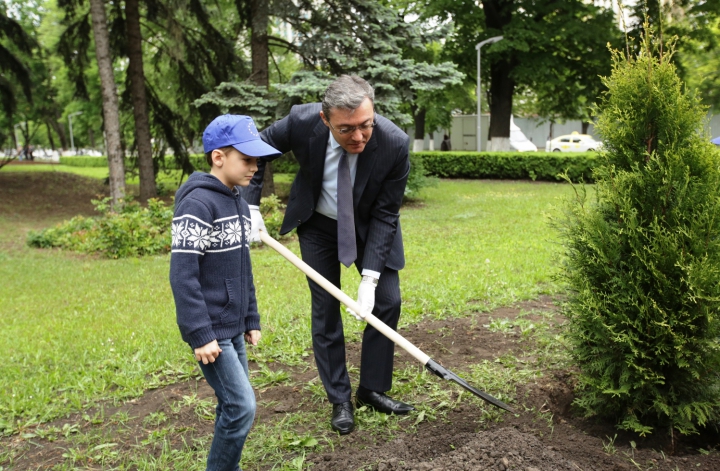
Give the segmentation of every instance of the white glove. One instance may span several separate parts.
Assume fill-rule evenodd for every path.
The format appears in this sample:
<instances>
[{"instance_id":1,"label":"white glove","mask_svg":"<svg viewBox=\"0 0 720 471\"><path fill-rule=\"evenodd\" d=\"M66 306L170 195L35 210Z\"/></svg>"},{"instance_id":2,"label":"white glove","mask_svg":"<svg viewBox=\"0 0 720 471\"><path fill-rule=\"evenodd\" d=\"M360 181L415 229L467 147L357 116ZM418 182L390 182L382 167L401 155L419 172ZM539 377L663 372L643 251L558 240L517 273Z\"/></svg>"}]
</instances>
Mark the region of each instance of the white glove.
<instances>
[{"instance_id":1,"label":"white glove","mask_svg":"<svg viewBox=\"0 0 720 471\"><path fill-rule=\"evenodd\" d=\"M375 291L378 280L370 276L363 276L358 289L358 296L357 303L361 307L361 312L357 313L349 309L347 311L359 321L364 319L366 315L372 313L375 302Z\"/></svg>"},{"instance_id":2,"label":"white glove","mask_svg":"<svg viewBox=\"0 0 720 471\"><path fill-rule=\"evenodd\" d=\"M251 218L251 227L249 239L250 242L262 243L259 235L259 230L267 231L261 214L259 210L259 206L253 205L249 205L250 212Z\"/></svg>"}]
</instances>

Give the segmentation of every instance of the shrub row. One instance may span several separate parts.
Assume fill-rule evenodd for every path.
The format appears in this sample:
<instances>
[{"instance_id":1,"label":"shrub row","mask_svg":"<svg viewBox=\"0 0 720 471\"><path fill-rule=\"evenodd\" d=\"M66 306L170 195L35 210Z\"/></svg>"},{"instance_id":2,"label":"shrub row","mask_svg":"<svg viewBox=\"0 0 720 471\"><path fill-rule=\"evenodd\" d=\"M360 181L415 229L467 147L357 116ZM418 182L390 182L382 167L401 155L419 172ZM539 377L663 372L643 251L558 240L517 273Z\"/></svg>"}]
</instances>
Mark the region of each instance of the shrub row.
<instances>
[{"instance_id":1,"label":"shrub row","mask_svg":"<svg viewBox=\"0 0 720 471\"><path fill-rule=\"evenodd\" d=\"M592 152L580 153L539 152L531 153L507 152L445 152L432 151L413 153L411 160L413 167L423 167L424 171L411 173L411 180L427 175L445 178L468 178L525 179L555 181L561 180L559 175L566 172L571 181L592 181L592 171L597 161L597 153ZM83 167L107 167L106 157L73 156L60 158L61 164ZM273 170L277 173L296 173L299 167L292 154L287 154L273 162ZM209 170L203 154L191 155L191 162L195 168L205 171ZM166 165L170 168L177 168L173 159L166 159ZM425 185L421 184L416 188L410 183L411 191L417 191Z\"/></svg>"},{"instance_id":2,"label":"shrub row","mask_svg":"<svg viewBox=\"0 0 720 471\"><path fill-rule=\"evenodd\" d=\"M171 240L169 231L173 214L172 208L160 200L150 199L146 208L137 203L129 201L124 204L118 212L112 211L110 205L110 198L92 201L100 215L96 217L77 216L53 227L38 231L30 231L26 241L31 247L48 248L57 247L84 253L98 253L110 258L120 258L169 252Z\"/></svg>"},{"instance_id":3,"label":"shrub row","mask_svg":"<svg viewBox=\"0 0 720 471\"><path fill-rule=\"evenodd\" d=\"M415 153L422 159L426 172L430 175L446 178L464 178L525 179L555 181L561 180L560 173L566 173L571 180L575 182L582 180L587 182L592 181L592 170L596 164L598 154L594 152L576 153L544 152L525 153L513 152L447 152L431 151Z\"/></svg>"},{"instance_id":4,"label":"shrub row","mask_svg":"<svg viewBox=\"0 0 720 471\"><path fill-rule=\"evenodd\" d=\"M78 252L99 254L109 258L123 258L168 253L171 247L171 224L173 216L173 208L159 199L150 199L146 207L128 199L117 211L112 210L109 197L98 200L92 200L99 215L94 217L77 216L46 229L38 231L30 231L26 239L28 246L40 248L60 248ZM279 234L285 207L274 194L260 201L260 211L263 215L268 234L277 239L290 237L294 232L282 236Z\"/></svg>"},{"instance_id":5,"label":"shrub row","mask_svg":"<svg viewBox=\"0 0 720 471\"><path fill-rule=\"evenodd\" d=\"M69 166L80 167L107 167L108 165L106 157L81 156L60 156L60 164Z\"/></svg>"},{"instance_id":6,"label":"shrub row","mask_svg":"<svg viewBox=\"0 0 720 471\"><path fill-rule=\"evenodd\" d=\"M69 166L80 167L108 167L107 157L79 156L64 156L60 158L60 164ZM277 173L296 173L299 168L298 163L291 154L287 154L273 162L273 170ZM204 171L209 169L203 154L194 154L190 156L190 161L196 169ZM165 168L175 169L180 168L172 157L165 158ZM126 160L126 165L130 162Z\"/></svg>"},{"instance_id":7,"label":"shrub row","mask_svg":"<svg viewBox=\"0 0 720 471\"><path fill-rule=\"evenodd\" d=\"M64 156L60 158L60 164L69 166L80 167L107 167L108 165L107 158L104 156L100 157L86 156ZM194 154L189 157L191 162L194 167L200 170L207 170L208 167L203 154ZM165 168L176 169L179 167L173 158L170 156L165 159ZM131 162L126 159L126 166Z\"/></svg>"}]
</instances>

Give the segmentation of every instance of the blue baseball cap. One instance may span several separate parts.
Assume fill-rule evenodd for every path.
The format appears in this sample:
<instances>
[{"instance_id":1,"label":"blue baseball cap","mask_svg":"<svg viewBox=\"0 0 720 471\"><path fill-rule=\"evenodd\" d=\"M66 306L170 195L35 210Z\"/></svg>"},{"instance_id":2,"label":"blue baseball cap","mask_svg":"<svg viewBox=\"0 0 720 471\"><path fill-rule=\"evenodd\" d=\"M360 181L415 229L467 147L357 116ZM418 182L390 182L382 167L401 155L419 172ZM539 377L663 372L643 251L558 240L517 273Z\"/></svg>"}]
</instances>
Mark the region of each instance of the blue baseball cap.
<instances>
[{"instance_id":1,"label":"blue baseball cap","mask_svg":"<svg viewBox=\"0 0 720 471\"><path fill-rule=\"evenodd\" d=\"M251 117L243 115L236 115L226 114L217 117L208 125L203 134L203 142L204 152L207 153L219 148L231 146L247 156L254 157L268 157L281 155L282 153L273 147L265 143L260 137L256 127Z\"/></svg>"}]
</instances>

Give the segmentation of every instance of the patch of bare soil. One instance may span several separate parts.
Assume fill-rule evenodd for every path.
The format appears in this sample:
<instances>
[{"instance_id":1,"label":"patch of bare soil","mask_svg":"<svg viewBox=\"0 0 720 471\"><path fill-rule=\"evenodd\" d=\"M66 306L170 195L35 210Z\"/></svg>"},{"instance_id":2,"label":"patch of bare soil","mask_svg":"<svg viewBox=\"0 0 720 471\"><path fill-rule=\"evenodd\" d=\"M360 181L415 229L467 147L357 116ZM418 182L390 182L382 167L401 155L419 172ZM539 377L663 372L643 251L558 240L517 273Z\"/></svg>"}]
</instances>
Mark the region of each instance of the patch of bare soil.
<instances>
[{"instance_id":1,"label":"patch of bare soil","mask_svg":"<svg viewBox=\"0 0 720 471\"><path fill-rule=\"evenodd\" d=\"M96 179L63 172L0 172L0 213L7 217L12 217L34 221L60 220L70 218L79 214L86 215L92 215L94 210L91 200L108 194L108 187Z\"/></svg>"},{"instance_id":2,"label":"patch of bare soil","mask_svg":"<svg viewBox=\"0 0 720 471\"><path fill-rule=\"evenodd\" d=\"M91 216L97 214L90 200L109 194L107 187L99 180L63 172L0 172L0 216L13 226L13 230L0 236L0 246L7 248L14 248L25 245L25 236L29 230L38 230L55 224L78 215Z\"/></svg>"},{"instance_id":3,"label":"patch of bare soil","mask_svg":"<svg viewBox=\"0 0 720 471\"><path fill-rule=\"evenodd\" d=\"M720 456L704 451L716 448L720 442L716 432L709 430L700 436L685 438L674 444L662 432L645 439L632 434L618 432L611 423L584 419L573 414L574 385L572 372L556 372L534 384L527 384L518 391L518 403L512 404L517 414L505 414L501 422L489 424L477 421L481 414L477 401L459 406L443 421L421 423L415 433L400 434L391 441L370 443L360 434L340 439L331 453L308 457L315 465L312 470L364 469L378 471L435 471L447 470L470 471L493 470L543 471L548 470L620 471L641 470L720 470ZM519 313L529 311L539 313L557 310L551 299L544 297L537 300L476 315L472 318L420 323L402 334L435 359L444 358L452 369L460 370L478 360L498 358L507 352L520 356L527 346L521 344L516 336L490 332L482 326L491 319L514 319ZM403 353L403 361L411 362L409 356ZM439 342L437 332L444 332Z\"/></svg>"},{"instance_id":4,"label":"patch of bare soil","mask_svg":"<svg viewBox=\"0 0 720 471\"><path fill-rule=\"evenodd\" d=\"M645 440L626 434L618 434L610 424L582 419L573 415L570 405L574 398L571 373L560 372L518 390L518 401L512 404L518 414L505 414L499 423L480 423L481 408L477 401L465 402L455 408L442 420L421 422L416 430L396 433L389 440L359 428L348 436L327 435L332 442L332 451L307 454L306 461L315 471L360 470L386 471L493 470L543 471L548 470L620 471L640 470L720 470L720 457L716 453L702 454L700 448L708 450L717 445L717 436L708 434L691 441L676 443L673 452L668 441L657 437ZM74 425L78 434L100 433L112 435L120 448L130 450L156 433L159 427L147 418L163 413L176 430L170 440L177 447L212 434L213 393L203 379L196 379L149 391L141 397L117 407L103 407L104 423L96 424L87 419L98 413L98 408L48 424L60 430ZM482 326L492 317L513 319L521 312L554 311L555 307L550 298L541 299L462 319L422 322L400 332L436 360L443 359L455 372L481 359L493 359L505 353L520 355L527 346L517 341L518 337L489 331ZM292 376L292 386L282 385L255 390L258 401L257 421L263 423L282 419L286 413L318 409L330 413L329 403L314 404L302 386L318 376L311 356L306 366L292 369L278 365ZM28 439L18 435L0 440L0 446L19 450L13 470L48 469L61 462L71 440L58 436L51 441L37 436ZM359 344L349 344L348 361L356 366L359 362ZM418 363L403 351L395 361L398 368ZM146 450L159 454L161 449L148 444ZM192 401L193 407L176 407L180 403ZM126 420L117 421L118 413L123 413ZM447 382L447 388L458 388ZM271 469L261 464L259 469Z\"/></svg>"}]
</instances>

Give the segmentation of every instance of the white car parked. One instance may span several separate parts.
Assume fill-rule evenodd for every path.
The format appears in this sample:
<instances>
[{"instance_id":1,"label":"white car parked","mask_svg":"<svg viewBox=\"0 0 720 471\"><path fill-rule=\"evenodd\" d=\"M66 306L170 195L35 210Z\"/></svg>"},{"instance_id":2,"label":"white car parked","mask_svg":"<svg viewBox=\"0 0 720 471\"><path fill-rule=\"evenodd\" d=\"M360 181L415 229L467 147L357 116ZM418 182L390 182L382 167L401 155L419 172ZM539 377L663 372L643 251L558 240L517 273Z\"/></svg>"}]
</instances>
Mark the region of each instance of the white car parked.
<instances>
[{"instance_id":1,"label":"white car parked","mask_svg":"<svg viewBox=\"0 0 720 471\"><path fill-rule=\"evenodd\" d=\"M546 142L546 152L578 152L593 151L599 149L602 145L602 143L593 139L590 135L574 132L569 135L563 135Z\"/></svg>"}]
</instances>

